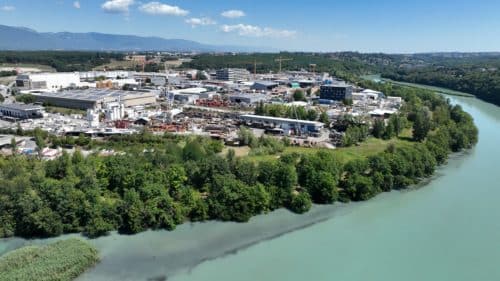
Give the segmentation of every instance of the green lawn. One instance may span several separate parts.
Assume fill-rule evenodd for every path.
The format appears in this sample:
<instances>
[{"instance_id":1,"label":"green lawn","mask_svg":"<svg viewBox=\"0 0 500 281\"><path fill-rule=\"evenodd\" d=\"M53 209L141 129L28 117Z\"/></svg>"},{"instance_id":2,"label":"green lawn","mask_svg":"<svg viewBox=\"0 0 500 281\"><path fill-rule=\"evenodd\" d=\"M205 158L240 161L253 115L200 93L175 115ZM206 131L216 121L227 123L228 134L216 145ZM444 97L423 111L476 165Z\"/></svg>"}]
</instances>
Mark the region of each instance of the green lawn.
<instances>
[{"instance_id":1,"label":"green lawn","mask_svg":"<svg viewBox=\"0 0 500 281\"><path fill-rule=\"evenodd\" d=\"M406 139L411 136L411 130L407 129L401 134L402 138L394 138L390 140L384 140L371 137L364 142L356 146L348 147L341 147L333 150L325 148L290 147L285 148L285 151L281 155L289 153L310 154L322 150L331 152L338 157L338 159L344 163L359 158L365 158L382 152L388 148L392 144L398 147L411 145L411 141ZM279 155L252 155L246 157L256 162L271 160L279 158Z\"/></svg>"}]
</instances>

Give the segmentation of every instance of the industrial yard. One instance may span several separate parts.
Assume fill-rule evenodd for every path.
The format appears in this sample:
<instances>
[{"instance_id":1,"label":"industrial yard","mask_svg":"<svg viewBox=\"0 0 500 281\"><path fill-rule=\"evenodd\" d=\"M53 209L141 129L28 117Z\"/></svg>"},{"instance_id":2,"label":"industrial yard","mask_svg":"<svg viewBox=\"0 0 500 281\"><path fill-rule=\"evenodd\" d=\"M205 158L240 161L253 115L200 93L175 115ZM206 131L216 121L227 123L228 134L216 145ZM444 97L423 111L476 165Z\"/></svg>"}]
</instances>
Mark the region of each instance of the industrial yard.
<instances>
[{"instance_id":1,"label":"industrial yard","mask_svg":"<svg viewBox=\"0 0 500 281\"><path fill-rule=\"evenodd\" d=\"M357 87L326 73L317 73L313 66L308 70L259 73L237 68L209 69L192 69L170 68L161 72L141 72L121 70L77 72L44 72L27 70L19 74L9 86L3 86L4 103L0 105L0 116L4 130L20 128L25 131L32 131L37 128L57 136L86 136L92 138L104 138L116 135L128 135L146 131L156 134L198 135L220 140L226 145L236 147L245 145L240 139L241 128L247 128L256 137L265 135L273 138L289 140L291 145L296 147L334 149L341 144L344 132L335 125L348 117L371 127L375 120L386 120L402 107L402 98L390 97L381 92ZM131 56L130 59L143 59L143 56Z\"/></svg>"}]
</instances>

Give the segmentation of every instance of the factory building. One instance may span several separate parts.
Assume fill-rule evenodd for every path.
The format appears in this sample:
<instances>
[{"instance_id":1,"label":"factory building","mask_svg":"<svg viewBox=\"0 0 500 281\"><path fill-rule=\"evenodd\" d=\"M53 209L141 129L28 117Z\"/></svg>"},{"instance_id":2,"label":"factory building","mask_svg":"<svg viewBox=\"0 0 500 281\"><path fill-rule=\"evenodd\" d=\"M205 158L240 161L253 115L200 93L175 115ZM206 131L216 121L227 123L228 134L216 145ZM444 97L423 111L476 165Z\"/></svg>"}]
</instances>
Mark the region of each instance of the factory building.
<instances>
[{"instance_id":1,"label":"factory building","mask_svg":"<svg viewBox=\"0 0 500 281\"><path fill-rule=\"evenodd\" d=\"M322 85L320 88L320 99L323 100L330 100L341 101L345 99L350 99L352 98L353 88L351 85L343 84L328 84L326 85Z\"/></svg>"},{"instance_id":2,"label":"factory building","mask_svg":"<svg viewBox=\"0 0 500 281\"><path fill-rule=\"evenodd\" d=\"M235 103L254 104L255 104L261 101L265 101L268 97L266 95L258 94L239 94L235 95L230 95L229 98L230 102Z\"/></svg>"},{"instance_id":3,"label":"factory building","mask_svg":"<svg viewBox=\"0 0 500 281\"><path fill-rule=\"evenodd\" d=\"M256 81L251 87L252 90L263 91L270 91L279 86L279 84L275 82L269 81Z\"/></svg>"},{"instance_id":4,"label":"factory building","mask_svg":"<svg viewBox=\"0 0 500 281\"><path fill-rule=\"evenodd\" d=\"M39 90L52 92L56 92L62 89L72 87L76 87L80 86L80 77L79 73L50 73L28 74L18 75L16 79L16 86L21 90Z\"/></svg>"},{"instance_id":5,"label":"factory building","mask_svg":"<svg viewBox=\"0 0 500 281\"><path fill-rule=\"evenodd\" d=\"M162 73L156 73L154 72L150 73L146 73L142 72L140 73L138 72L133 74L133 78L137 81L139 81L144 84L149 83L150 83L156 86L164 86L168 83L168 78L166 74Z\"/></svg>"},{"instance_id":6,"label":"factory building","mask_svg":"<svg viewBox=\"0 0 500 281\"><path fill-rule=\"evenodd\" d=\"M154 104L156 103L156 94L152 92L132 91L101 89L88 89L84 90L70 90L58 93L38 93L32 94L37 98L37 102L68 108L83 109L105 109L107 104L115 102L122 104L126 107L142 106Z\"/></svg>"},{"instance_id":7,"label":"factory building","mask_svg":"<svg viewBox=\"0 0 500 281\"><path fill-rule=\"evenodd\" d=\"M122 79L129 78L129 72L127 71L90 71L88 72L79 72L80 79L83 81L93 81L97 79L95 78L103 77L106 79Z\"/></svg>"},{"instance_id":8,"label":"factory building","mask_svg":"<svg viewBox=\"0 0 500 281\"><path fill-rule=\"evenodd\" d=\"M381 92L368 89L366 89L361 92L358 92L352 93L352 99L355 100L359 100L364 101L371 100L375 101L385 97L383 93Z\"/></svg>"},{"instance_id":9,"label":"factory building","mask_svg":"<svg viewBox=\"0 0 500 281\"><path fill-rule=\"evenodd\" d=\"M285 135L289 135L292 133L299 134L297 133L306 134L317 134L324 128L324 124L320 122L314 121L298 120L294 119L273 117L268 116L250 115L241 115L240 120L244 122L250 126L256 126L260 127L277 129L281 129Z\"/></svg>"},{"instance_id":10,"label":"factory building","mask_svg":"<svg viewBox=\"0 0 500 281\"><path fill-rule=\"evenodd\" d=\"M173 95L173 100L179 103L184 104L195 104L198 99L199 101L199 96L195 94L188 94L178 93Z\"/></svg>"},{"instance_id":11,"label":"factory building","mask_svg":"<svg viewBox=\"0 0 500 281\"><path fill-rule=\"evenodd\" d=\"M235 68L226 68L224 69L220 69L216 71L216 76L217 80L228 81L242 81L246 80L250 77L250 73L249 71L245 69Z\"/></svg>"},{"instance_id":12,"label":"factory building","mask_svg":"<svg viewBox=\"0 0 500 281\"><path fill-rule=\"evenodd\" d=\"M10 104L0 104L0 114L4 117L9 117L19 119L34 119L43 117L43 107L38 105L18 103L12 103Z\"/></svg>"}]
</instances>

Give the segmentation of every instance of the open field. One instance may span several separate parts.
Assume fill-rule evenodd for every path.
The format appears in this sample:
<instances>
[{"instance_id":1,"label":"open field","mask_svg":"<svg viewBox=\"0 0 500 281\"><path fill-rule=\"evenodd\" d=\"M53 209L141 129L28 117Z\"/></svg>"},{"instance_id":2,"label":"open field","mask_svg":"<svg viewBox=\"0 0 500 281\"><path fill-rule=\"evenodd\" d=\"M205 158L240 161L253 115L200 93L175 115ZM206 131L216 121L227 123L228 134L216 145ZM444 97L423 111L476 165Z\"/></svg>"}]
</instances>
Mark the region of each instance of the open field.
<instances>
[{"instance_id":1,"label":"open field","mask_svg":"<svg viewBox=\"0 0 500 281\"><path fill-rule=\"evenodd\" d=\"M56 70L50 66L37 64L22 64L24 63L17 64L13 64L1 63L0 66L0 71L7 71L18 70L21 72L56 72Z\"/></svg>"},{"instance_id":2,"label":"open field","mask_svg":"<svg viewBox=\"0 0 500 281\"><path fill-rule=\"evenodd\" d=\"M124 60L125 61L113 60L110 63L98 66L93 68L93 70L98 70L100 71L105 69L109 70L113 70L130 69L134 69L137 64L137 62Z\"/></svg>"},{"instance_id":3,"label":"open field","mask_svg":"<svg viewBox=\"0 0 500 281\"><path fill-rule=\"evenodd\" d=\"M250 148L246 147L238 147L234 148L237 157L242 157L246 156L250 159L256 162L273 160L279 158L279 155L292 153L307 154L312 154L322 150L331 152L338 157L341 162L345 163L355 159L364 158L377 154L384 151L391 145L398 147L411 145L411 141L407 140L407 138L411 137L411 130L408 129L403 132L399 138L394 138L390 140L384 140L371 137L362 143L356 146L346 147L341 147L333 150L326 148L314 148L290 146L285 148L284 152L280 154L270 155L249 155ZM222 152L227 154L228 147Z\"/></svg>"},{"instance_id":4,"label":"open field","mask_svg":"<svg viewBox=\"0 0 500 281\"><path fill-rule=\"evenodd\" d=\"M81 240L75 239L70 239L43 246L29 246L18 249L6 254L0 258L0 280L47 281L68 281L73 280L89 268L95 265L99 260L97 250L87 243Z\"/></svg>"}]
</instances>

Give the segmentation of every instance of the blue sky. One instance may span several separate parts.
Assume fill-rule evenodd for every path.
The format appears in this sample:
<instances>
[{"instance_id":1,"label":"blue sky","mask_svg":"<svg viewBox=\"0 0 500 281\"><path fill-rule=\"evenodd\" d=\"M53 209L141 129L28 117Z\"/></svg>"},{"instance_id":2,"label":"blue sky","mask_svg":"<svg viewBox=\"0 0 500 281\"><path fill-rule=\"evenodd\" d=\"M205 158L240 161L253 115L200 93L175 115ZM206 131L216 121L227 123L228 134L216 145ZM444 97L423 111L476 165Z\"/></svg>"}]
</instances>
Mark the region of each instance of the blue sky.
<instances>
[{"instance_id":1,"label":"blue sky","mask_svg":"<svg viewBox=\"0 0 500 281\"><path fill-rule=\"evenodd\" d=\"M322 0L292 0L284 1L262 0L81 0L0 0L0 24L29 27L41 32L56 32L60 31L81 32L95 31L108 33L188 39L210 44L227 45L267 46L281 50L304 51L347 51L404 53L413 52L448 51L500 51L500 0L415 0L411 1L399 0Z\"/></svg>"}]
</instances>

